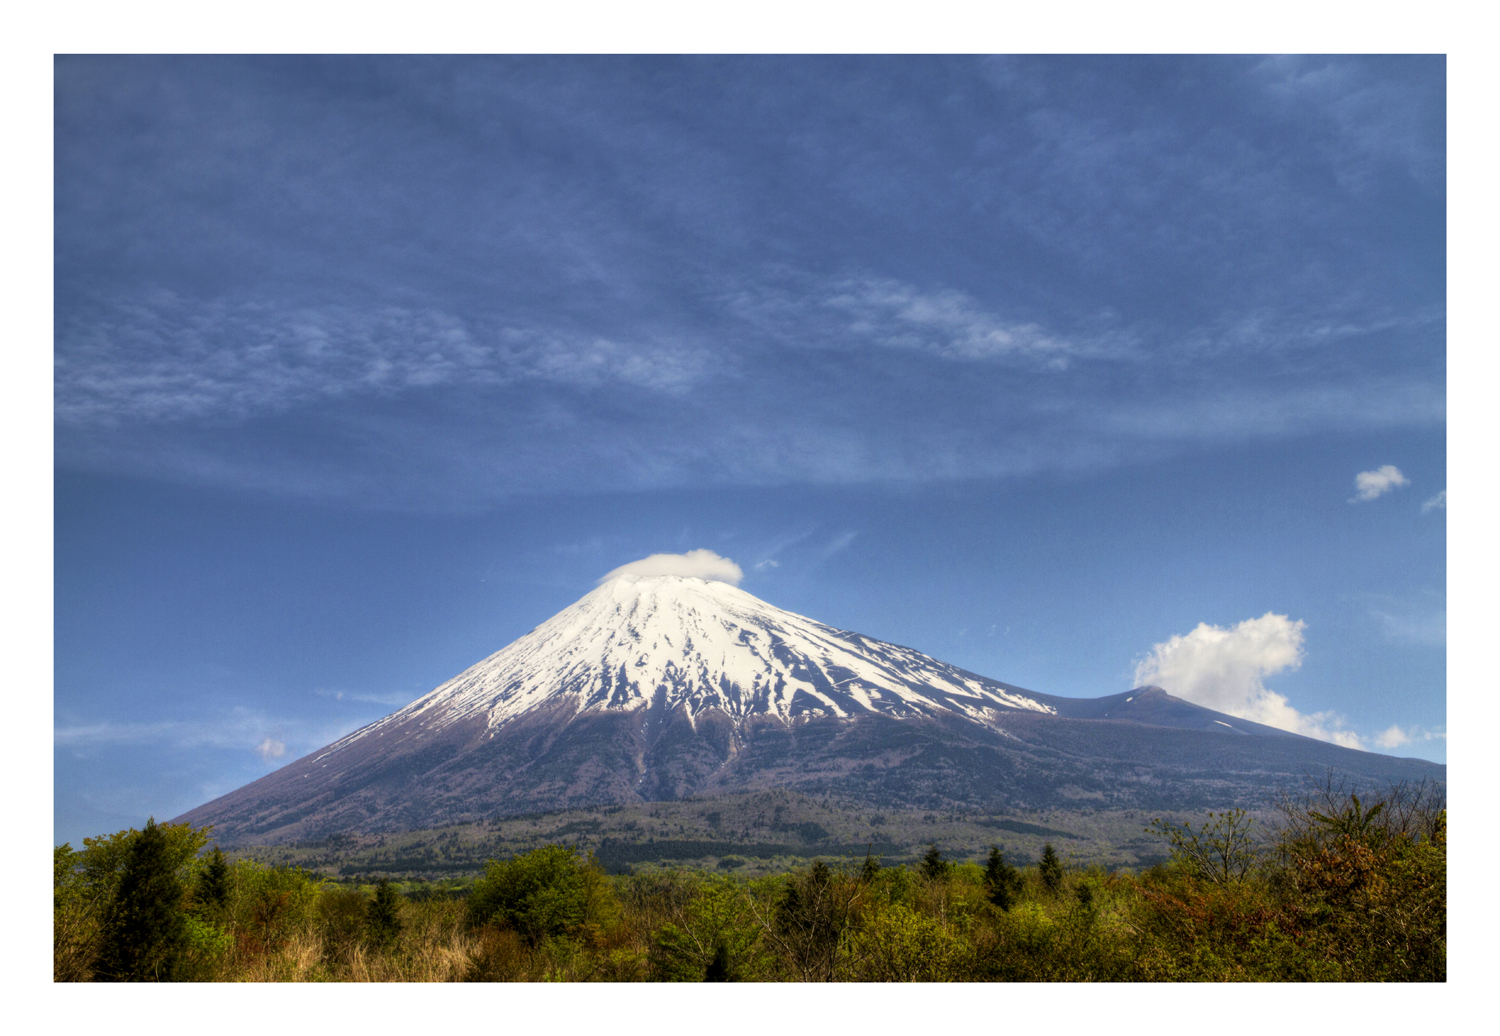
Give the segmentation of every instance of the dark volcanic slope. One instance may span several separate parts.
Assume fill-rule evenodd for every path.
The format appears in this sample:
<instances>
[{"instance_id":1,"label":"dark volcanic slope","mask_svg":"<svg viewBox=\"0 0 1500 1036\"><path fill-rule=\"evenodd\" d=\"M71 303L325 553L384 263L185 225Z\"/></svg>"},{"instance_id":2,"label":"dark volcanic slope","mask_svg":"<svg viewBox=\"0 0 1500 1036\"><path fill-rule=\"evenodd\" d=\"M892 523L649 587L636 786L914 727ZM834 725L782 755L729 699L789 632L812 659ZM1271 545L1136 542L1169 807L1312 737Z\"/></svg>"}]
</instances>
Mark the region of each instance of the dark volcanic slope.
<instances>
[{"instance_id":1,"label":"dark volcanic slope","mask_svg":"<svg viewBox=\"0 0 1500 1036\"><path fill-rule=\"evenodd\" d=\"M840 631L779 610L724 584L665 577L603 586L537 630L397 713L178 819L213 825L224 844L315 838L336 832L402 830L528 812L779 787L899 806L1017 810L1083 806L1176 809L1263 805L1274 789L1333 769L1362 784L1445 777L1443 766L1354 751L1203 709L1151 687L1097 699L1067 699L1030 692L955 668L908 649Z\"/></svg>"},{"instance_id":2,"label":"dark volcanic slope","mask_svg":"<svg viewBox=\"0 0 1500 1036\"><path fill-rule=\"evenodd\" d=\"M648 743L640 713L565 717L543 712L507 725L498 737L428 743L417 734L395 730L347 755L336 768L308 757L178 819L214 824L225 844L312 838L343 831L399 830L551 809L781 787L890 805L1018 810L1083 806L1176 809L1262 806L1278 786L1290 786L1332 768L1363 784L1445 777L1444 766L1359 752L1298 736L1261 736L1155 726L1124 720L1009 714L1000 730L958 719L824 718L752 721L737 726L724 716L701 715L691 720L684 710L659 722Z\"/></svg>"}]
</instances>

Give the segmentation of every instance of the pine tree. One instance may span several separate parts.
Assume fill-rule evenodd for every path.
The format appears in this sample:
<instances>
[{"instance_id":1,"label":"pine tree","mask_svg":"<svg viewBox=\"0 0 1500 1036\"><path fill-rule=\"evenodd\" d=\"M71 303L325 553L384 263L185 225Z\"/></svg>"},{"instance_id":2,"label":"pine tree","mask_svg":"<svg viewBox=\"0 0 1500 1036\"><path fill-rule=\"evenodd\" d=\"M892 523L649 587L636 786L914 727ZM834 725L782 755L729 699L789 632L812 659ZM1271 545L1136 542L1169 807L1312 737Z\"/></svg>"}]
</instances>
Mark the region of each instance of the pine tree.
<instances>
[{"instance_id":1,"label":"pine tree","mask_svg":"<svg viewBox=\"0 0 1500 1036\"><path fill-rule=\"evenodd\" d=\"M374 898L367 907L366 927L370 940L377 946L385 947L393 943L399 935L403 926L398 914L399 902L399 895L388 879L382 879L377 886Z\"/></svg>"},{"instance_id":2,"label":"pine tree","mask_svg":"<svg viewBox=\"0 0 1500 1036\"><path fill-rule=\"evenodd\" d=\"M866 882L873 881L880 871L880 863L871 853L872 846L867 845L867 855L861 871L861 879Z\"/></svg>"},{"instance_id":3,"label":"pine tree","mask_svg":"<svg viewBox=\"0 0 1500 1036\"><path fill-rule=\"evenodd\" d=\"M921 871L924 876L935 880L946 876L950 865L944 858L934 842L930 844L921 864Z\"/></svg>"},{"instance_id":4,"label":"pine tree","mask_svg":"<svg viewBox=\"0 0 1500 1036\"><path fill-rule=\"evenodd\" d=\"M1057 895L1062 888L1063 872L1062 864L1050 842L1044 845L1043 855L1039 865L1039 876L1044 886L1050 894Z\"/></svg>"},{"instance_id":5,"label":"pine tree","mask_svg":"<svg viewBox=\"0 0 1500 1036\"><path fill-rule=\"evenodd\" d=\"M176 978L189 937L182 905L185 889L167 838L152 817L129 844L124 871L115 895L112 930L103 955L102 977L116 981L168 981Z\"/></svg>"},{"instance_id":6,"label":"pine tree","mask_svg":"<svg viewBox=\"0 0 1500 1036\"><path fill-rule=\"evenodd\" d=\"M732 980L728 948L725 942L721 940L716 944L714 956L705 969L704 982L728 982Z\"/></svg>"},{"instance_id":7,"label":"pine tree","mask_svg":"<svg viewBox=\"0 0 1500 1036\"><path fill-rule=\"evenodd\" d=\"M985 880L991 902L1002 910L1008 911L1013 903L1014 893L1020 890L1021 882L1020 876L1016 869L1004 861L1003 854L997 845L992 845L988 857Z\"/></svg>"},{"instance_id":8,"label":"pine tree","mask_svg":"<svg viewBox=\"0 0 1500 1036\"><path fill-rule=\"evenodd\" d=\"M208 858L206 865L200 874L195 893L195 900L201 912L212 915L221 912L227 904L229 893L229 869L225 856L219 847L215 846Z\"/></svg>"}]
</instances>

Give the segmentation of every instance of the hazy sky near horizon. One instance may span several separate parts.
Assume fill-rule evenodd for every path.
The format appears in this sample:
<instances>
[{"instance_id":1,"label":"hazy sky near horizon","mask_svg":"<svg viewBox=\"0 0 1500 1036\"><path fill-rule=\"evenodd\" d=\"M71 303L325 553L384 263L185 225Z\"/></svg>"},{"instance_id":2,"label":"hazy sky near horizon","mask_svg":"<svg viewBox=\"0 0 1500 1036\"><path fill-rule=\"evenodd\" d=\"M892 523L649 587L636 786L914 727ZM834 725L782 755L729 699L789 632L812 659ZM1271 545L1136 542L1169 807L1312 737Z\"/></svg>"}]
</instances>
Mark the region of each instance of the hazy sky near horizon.
<instances>
[{"instance_id":1,"label":"hazy sky near horizon","mask_svg":"<svg viewBox=\"0 0 1500 1036\"><path fill-rule=\"evenodd\" d=\"M1446 759L1446 269L1445 66L1442 57L613 58L62 57L55 62L55 824L59 841L180 814L402 705L544 621L614 568L651 554L708 549L739 564L745 589L774 604L1048 694L1108 695L1149 677L1187 698L1372 750Z\"/></svg>"}]
</instances>

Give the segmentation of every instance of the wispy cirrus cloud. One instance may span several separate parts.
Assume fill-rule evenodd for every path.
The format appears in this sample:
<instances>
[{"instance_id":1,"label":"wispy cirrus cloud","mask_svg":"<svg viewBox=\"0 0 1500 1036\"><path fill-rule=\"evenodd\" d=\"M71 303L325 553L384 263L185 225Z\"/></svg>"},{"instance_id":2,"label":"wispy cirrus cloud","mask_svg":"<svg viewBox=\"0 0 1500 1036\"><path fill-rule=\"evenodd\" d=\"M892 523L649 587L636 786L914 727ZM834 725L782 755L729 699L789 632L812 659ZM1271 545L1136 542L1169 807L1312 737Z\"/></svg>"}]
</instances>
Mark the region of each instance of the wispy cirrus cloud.
<instances>
[{"instance_id":1,"label":"wispy cirrus cloud","mask_svg":"<svg viewBox=\"0 0 1500 1036\"><path fill-rule=\"evenodd\" d=\"M1008 322L987 311L964 293L950 289L924 291L898 281L867 277L840 281L819 302L844 317L849 335L866 339L886 347L919 350L942 358L967 361L1037 359L1049 366L1064 367L1075 346L1034 323Z\"/></svg>"},{"instance_id":2,"label":"wispy cirrus cloud","mask_svg":"<svg viewBox=\"0 0 1500 1036\"><path fill-rule=\"evenodd\" d=\"M703 60L67 59L58 66L56 452L59 465L383 507L474 508L523 493L985 478L1151 461L1179 451L1318 431L1431 426L1443 421L1443 293L1421 244L1370 233L1399 202L1401 227L1441 229L1441 177L1406 183L1377 199L1336 187L1350 176L1420 169L1443 112L1440 60L1045 58Z\"/></svg>"},{"instance_id":3,"label":"wispy cirrus cloud","mask_svg":"<svg viewBox=\"0 0 1500 1036\"><path fill-rule=\"evenodd\" d=\"M616 385L676 396L722 371L727 358L699 348L661 343L633 345L594 335L536 327L482 326L437 310L384 307L370 312L351 307L284 308L268 302L198 301L169 292L153 292L147 299L84 307L60 323L55 362L55 412L60 423L84 425L207 419L221 421L278 413L294 407L361 396L386 397L415 390L461 386L496 387L528 382L589 389Z\"/></svg>"},{"instance_id":4,"label":"wispy cirrus cloud","mask_svg":"<svg viewBox=\"0 0 1500 1036\"><path fill-rule=\"evenodd\" d=\"M1422 503L1421 510L1424 514L1434 510L1446 510L1446 488Z\"/></svg>"},{"instance_id":5,"label":"wispy cirrus cloud","mask_svg":"<svg viewBox=\"0 0 1500 1036\"><path fill-rule=\"evenodd\" d=\"M337 739L360 726L365 721L332 723L305 718L294 719L274 718L256 710L236 706L218 718L132 722L104 721L54 727L54 747L83 750L115 746L160 746L175 749L206 749L253 752L267 762L283 758L290 752L294 757Z\"/></svg>"},{"instance_id":6,"label":"wispy cirrus cloud","mask_svg":"<svg viewBox=\"0 0 1500 1036\"><path fill-rule=\"evenodd\" d=\"M1096 348L1048 330L1036 322L1007 319L962 291L943 286L925 287L867 273L817 279L782 267L753 285L730 293L725 300L729 312L756 329L800 348L883 348L912 351L949 361L1004 363L1065 370L1071 355Z\"/></svg>"},{"instance_id":7,"label":"wispy cirrus cloud","mask_svg":"<svg viewBox=\"0 0 1500 1036\"><path fill-rule=\"evenodd\" d=\"M315 688L313 692L314 696L329 698L339 701L346 701L391 706L402 706L409 703L412 699L410 695L391 693L384 694L358 691L349 691L341 689Z\"/></svg>"},{"instance_id":8,"label":"wispy cirrus cloud","mask_svg":"<svg viewBox=\"0 0 1500 1036\"><path fill-rule=\"evenodd\" d=\"M1431 111L1442 103L1442 86L1403 75L1411 67L1398 62L1377 63L1348 61L1336 57L1278 56L1259 60L1252 71L1267 96L1287 104L1304 119L1318 119L1333 132L1322 134L1318 144L1344 186L1367 191L1373 187L1381 167L1396 167L1426 187L1440 186L1447 165L1443 122L1430 118Z\"/></svg>"}]
</instances>

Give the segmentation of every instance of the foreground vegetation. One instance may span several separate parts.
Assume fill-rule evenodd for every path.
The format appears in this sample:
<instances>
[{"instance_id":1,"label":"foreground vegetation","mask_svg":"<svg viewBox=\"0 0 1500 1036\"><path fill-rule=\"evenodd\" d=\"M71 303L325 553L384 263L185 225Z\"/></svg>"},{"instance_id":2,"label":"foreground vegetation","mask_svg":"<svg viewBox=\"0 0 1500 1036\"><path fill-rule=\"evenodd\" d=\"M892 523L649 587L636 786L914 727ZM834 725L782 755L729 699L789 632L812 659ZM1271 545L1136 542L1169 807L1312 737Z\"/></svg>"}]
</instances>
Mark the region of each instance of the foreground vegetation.
<instances>
[{"instance_id":1,"label":"foreground vegetation","mask_svg":"<svg viewBox=\"0 0 1500 1036\"><path fill-rule=\"evenodd\" d=\"M1035 866L1013 868L996 847L982 863L949 863L935 843L915 865L883 866L875 855L752 878L677 869L611 876L578 848L550 844L489 864L483 876L461 892L424 889L401 894L393 883L341 885L304 870L205 852L209 831L157 824L55 849L54 978L60 981L1321 981L1446 980L1446 811L1437 788L1403 786L1366 801L1330 782L1312 795L1282 801L1275 830L1262 839L1243 810L1211 815L1196 828L1158 820L1152 828L1170 849L1171 860L1138 874L1069 866L1048 843Z\"/></svg>"}]
</instances>

